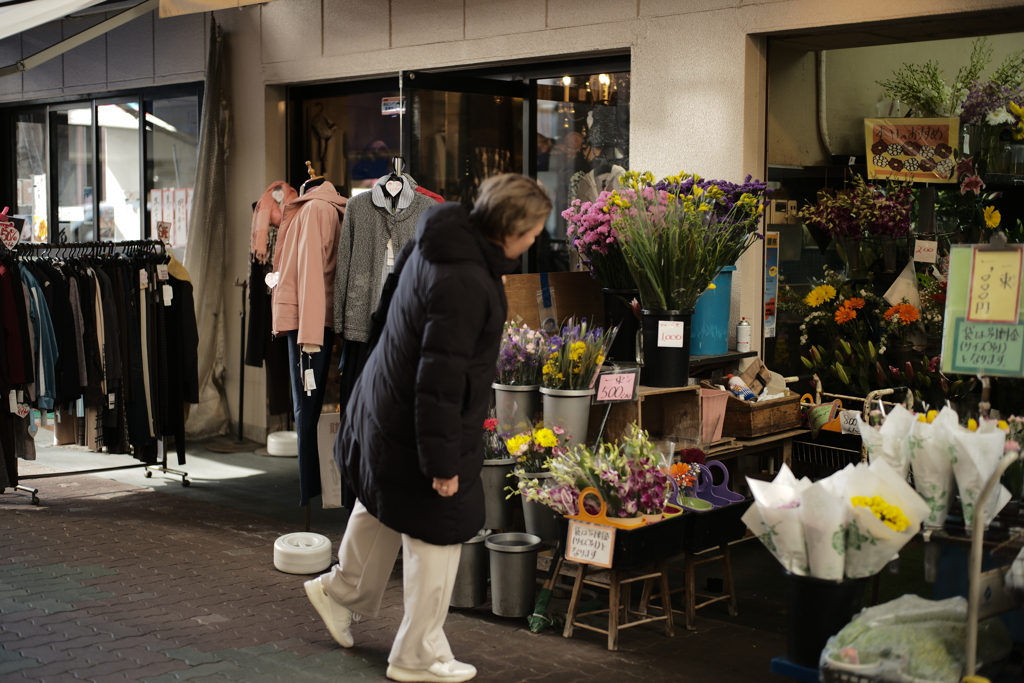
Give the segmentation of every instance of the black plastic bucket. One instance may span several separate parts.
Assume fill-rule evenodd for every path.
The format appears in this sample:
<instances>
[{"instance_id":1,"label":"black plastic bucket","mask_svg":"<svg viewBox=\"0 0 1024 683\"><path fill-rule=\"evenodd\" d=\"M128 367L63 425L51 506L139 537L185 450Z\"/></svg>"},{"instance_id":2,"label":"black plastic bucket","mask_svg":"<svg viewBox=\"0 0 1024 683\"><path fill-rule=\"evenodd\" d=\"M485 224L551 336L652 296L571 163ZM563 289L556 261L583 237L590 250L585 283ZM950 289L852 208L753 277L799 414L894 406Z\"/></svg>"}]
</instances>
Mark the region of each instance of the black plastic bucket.
<instances>
[{"instance_id":1,"label":"black plastic bucket","mask_svg":"<svg viewBox=\"0 0 1024 683\"><path fill-rule=\"evenodd\" d=\"M828 639L840 631L864 606L864 599L869 577L838 582L796 575L784 570L786 586L787 612L787 654L790 661L799 665L817 669L821 653Z\"/></svg>"},{"instance_id":2,"label":"black plastic bucket","mask_svg":"<svg viewBox=\"0 0 1024 683\"><path fill-rule=\"evenodd\" d=\"M644 376L644 384L654 387L679 387L688 385L689 375L691 320L694 310L684 311L642 310L642 329ZM683 323L683 333L680 340L665 339L666 336L676 336L663 333L662 323L679 322ZM672 345L681 341L681 346Z\"/></svg>"}]
</instances>

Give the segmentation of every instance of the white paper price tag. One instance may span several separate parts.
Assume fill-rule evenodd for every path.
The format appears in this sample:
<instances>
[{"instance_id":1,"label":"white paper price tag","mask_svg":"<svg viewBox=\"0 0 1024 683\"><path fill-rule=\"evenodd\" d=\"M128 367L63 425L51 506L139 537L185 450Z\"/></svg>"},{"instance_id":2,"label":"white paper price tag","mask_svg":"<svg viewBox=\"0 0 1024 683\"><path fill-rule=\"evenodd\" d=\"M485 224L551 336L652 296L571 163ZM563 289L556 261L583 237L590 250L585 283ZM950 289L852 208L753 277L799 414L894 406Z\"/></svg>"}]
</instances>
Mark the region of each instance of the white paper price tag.
<instances>
[{"instance_id":1,"label":"white paper price tag","mask_svg":"<svg viewBox=\"0 0 1024 683\"><path fill-rule=\"evenodd\" d=\"M167 284L163 284L162 287L162 297L164 306L170 306L172 302L173 298L173 288Z\"/></svg>"},{"instance_id":2,"label":"white paper price tag","mask_svg":"<svg viewBox=\"0 0 1024 683\"><path fill-rule=\"evenodd\" d=\"M937 242L917 239L915 243L914 262L935 263L937 259Z\"/></svg>"},{"instance_id":3,"label":"white paper price tag","mask_svg":"<svg viewBox=\"0 0 1024 683\"><path fill-rule=\"evenodd\" d=\"M108 409L114 409L116 406L116 393L108 393Z\"/></svg>"},{"instance_id":4,"label":"white paper price tag","mask_svg":"<svg viewBox=\"0 0 1024 683\"><path fill-rule=\"evenodd\" d=\"M403 186L403 182L396 180L390 180L385 183L385 188L391 196L395 196L399 194L402 190Z\"/></svg>"},{"instance_id":5,"label":"white paper price tag","mask_svg":"<svg viewBox=\"0 0 1024 683\"><path fill-rule=\"evenodd\" d=\"M314 391L316 388L315 375L314 371L312 368L305 370L303 375L304 379L304 389L308 392Z\"/></svg>"},{"instance_id":6,"label":"white paper price tag","mask_svg":"<svg viewBox=\"0 0 1024 683\"><path fill-rule=\"evenodd\" d=\"M18 401L17 398L17 391L12 389L9 395L9 408L10 412L16 414L17 412Z\"/></svg>"},{"instance_id":7,"label":"white paper price tag","mask_svg":"<svg viewBox=\"0 0 1024 683\"><path fill-rule=\"evenodd\" d=\"M169 279L169 275L167 265L163 264L158 264L156 268L158 280L165 281Z\"/></svg>"},{"instance_id":8,"label":"white paper price tag","mask_svg":"<svg viewBox=\"0 0 1024 683\"><path fill-rule=\"evenodd\" d=\"M857 420L858 411L844 410L839 413L841 429L843 434L860 435L859 424Z\"/></svg>"},{"instance_id":9,"label":"white paper price tag","mask_svg":"<svg viewBox=\"0 0 1024 683\"><path fill-rule=\"evenodd\" d=\"M584 523L570 520L565 558L580 563L607 568L611 568L613 557L615 541L615 528Z\"/></svg>"},{"instance_id":10,"label":"white paper price tag","mask_svg":"<svg viewBox=\"0 0 1024 683\"><path fill-rule=\"evenodd\" d=\"M25 403L19 403L17 407L17 411L16 413L19 418L23 418L27 417L30 411L29 405Z\"/></svg>"},{"instance_id":11,"label":"white paper price tag","mask_svg":"<svg viewBox=\"0 0 1024 683\"><path fill-rule=\"evenodd\" d=\"M140 288L144 289L148 287L149 281L148 272L144 269L139 269L139 278Z\"/></svg>"},{"instance_id":12,"label":"white paper price tag","mask_svg":"<svg viewBox=\"0 0 1024 683\"><path fill-rule=\"evenodd\" d=\"M684 344L684 322L678 321L659 321L658 336L658 341L657 345L660 347L669 347L682 348Z\"/></svg>"}]
</instances>

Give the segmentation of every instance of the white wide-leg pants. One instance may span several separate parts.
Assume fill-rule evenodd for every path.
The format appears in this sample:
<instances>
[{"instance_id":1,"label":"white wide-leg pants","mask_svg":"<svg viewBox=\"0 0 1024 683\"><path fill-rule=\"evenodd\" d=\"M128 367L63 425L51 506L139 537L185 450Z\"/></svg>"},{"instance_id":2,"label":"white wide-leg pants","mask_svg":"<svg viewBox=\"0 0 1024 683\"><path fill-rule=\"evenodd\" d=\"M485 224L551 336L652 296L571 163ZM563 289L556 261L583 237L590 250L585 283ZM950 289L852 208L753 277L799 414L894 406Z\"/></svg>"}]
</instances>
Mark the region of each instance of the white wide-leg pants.
<instances>
[{"instance_id":1,"label":"white wide-leg pants","mask_svg":"<svg viewBox=\"0 0 1024 683\"><path fill-rule=\"evenodd\" d=\"M453 656L443 629L461 553L461 545L437 546L401 534L385 526L368 512L361 502L357 501L351 515L338 553L339 564L323 577L323 585L330 596L355 613L372 617L378 614L385 589L396 560L399 547L403 548L404 615L388 660L391 665L414 670L426 670L432 663L450 661Z\"/></svg>"}]
</instances>

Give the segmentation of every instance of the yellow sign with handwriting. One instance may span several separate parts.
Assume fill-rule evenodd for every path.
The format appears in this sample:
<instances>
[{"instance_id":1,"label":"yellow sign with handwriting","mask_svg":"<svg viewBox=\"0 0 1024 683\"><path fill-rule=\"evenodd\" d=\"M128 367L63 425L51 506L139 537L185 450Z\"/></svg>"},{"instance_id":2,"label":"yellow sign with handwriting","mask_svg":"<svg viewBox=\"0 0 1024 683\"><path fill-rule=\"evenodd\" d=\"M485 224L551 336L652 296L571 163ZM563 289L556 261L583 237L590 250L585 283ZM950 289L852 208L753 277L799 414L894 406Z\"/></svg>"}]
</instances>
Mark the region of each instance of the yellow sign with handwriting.
<instances>
[{"instance_id":1,"label":"yellow sign with handwriting","mask_svg":"<svg viewBox=\"0 0 1024 683\"><path fill-rule=\"evenodd\" d=\"M1012 246L1006 249L993 250L982 247L974 247L968 302L967 320L971 322L1010 323L1018 323L1020 299L1022 260L1022 248Z\"/></svg>"}]
</instances>

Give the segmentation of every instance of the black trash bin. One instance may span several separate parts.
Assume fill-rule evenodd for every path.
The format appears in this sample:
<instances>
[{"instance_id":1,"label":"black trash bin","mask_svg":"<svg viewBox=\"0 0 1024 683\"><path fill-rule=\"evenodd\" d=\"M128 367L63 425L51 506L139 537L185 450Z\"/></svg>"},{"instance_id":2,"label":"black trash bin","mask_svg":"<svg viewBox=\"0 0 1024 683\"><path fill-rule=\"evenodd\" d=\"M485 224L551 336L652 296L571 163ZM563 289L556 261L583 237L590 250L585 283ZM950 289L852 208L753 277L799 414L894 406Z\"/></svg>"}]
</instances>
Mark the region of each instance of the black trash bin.
<instances>
[{"instance_id":1,"label":"black trash bin","mask_svg":"<svg viewBox=\"0 0 1024 683\"><path fill-rule=\"evenodd\" d=\"M818 669L820 655L828 639L840 631L864 606L865 591L870 577L844 580L840 582L796 575L784 570L787 596L787 658L797 665Z\"/></svg>"}]
</instances>

